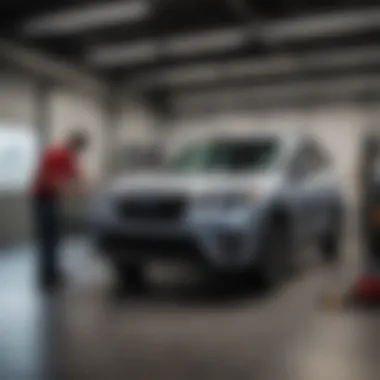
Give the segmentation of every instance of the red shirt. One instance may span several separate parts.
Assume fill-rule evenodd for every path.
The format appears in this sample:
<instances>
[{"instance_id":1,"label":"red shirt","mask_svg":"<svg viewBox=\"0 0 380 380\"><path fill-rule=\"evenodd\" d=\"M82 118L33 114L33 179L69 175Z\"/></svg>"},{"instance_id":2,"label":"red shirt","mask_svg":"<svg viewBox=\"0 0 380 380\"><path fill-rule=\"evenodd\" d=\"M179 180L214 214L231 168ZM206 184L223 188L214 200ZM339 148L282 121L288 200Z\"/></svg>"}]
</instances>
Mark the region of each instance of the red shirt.
<instances>
[{"instance_id":1,"label":"red shirt","mask_svg":"<svg viewBox=\"0 0 380 380\"><path fill-rule=\"evenodd\" d=\"M78 172L77 163L77 158L75 154L67 148L63 146L54 146L46 149L42 156L38 166L32 188L32 192L34 196L60 196L58 190L54 187L53 183L57 181L62 182L63 185L71 179L77 176Z\"/></svg>"}]
</instances>

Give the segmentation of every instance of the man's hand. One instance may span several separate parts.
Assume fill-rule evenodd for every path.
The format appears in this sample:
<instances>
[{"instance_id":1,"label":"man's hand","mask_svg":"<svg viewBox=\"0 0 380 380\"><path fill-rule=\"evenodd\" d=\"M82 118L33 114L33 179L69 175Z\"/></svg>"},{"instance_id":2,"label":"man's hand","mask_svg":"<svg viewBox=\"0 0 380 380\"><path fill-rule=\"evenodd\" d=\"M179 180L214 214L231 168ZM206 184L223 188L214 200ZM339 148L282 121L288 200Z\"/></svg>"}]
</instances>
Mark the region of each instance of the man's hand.
<instances>
[{"instance_id":1,"label":"man's hand","mask_svg":"<svg viewBox=\"0 0 380 380\"><path fill-rule=\"evenodd\" d=\"M92 178L88 177L84 178L81 175L81 177L77 179L77 178L74 179L69 182L67 191L69 195L80 196L86 195L90 193L99 185L99 181L92 177Z\"/></svg>"},{"instance_id":2,"label":"man's hand","mask_svg":"<svg viewBox=\"0 0 380 380\"><path fill-rule=\"evenodd\" d=\"M56 176L51 178L49 182L49 187L54 190L55 193L60 194L65 193L66 182L62 177Z\"/></svg>"}]
</instances>

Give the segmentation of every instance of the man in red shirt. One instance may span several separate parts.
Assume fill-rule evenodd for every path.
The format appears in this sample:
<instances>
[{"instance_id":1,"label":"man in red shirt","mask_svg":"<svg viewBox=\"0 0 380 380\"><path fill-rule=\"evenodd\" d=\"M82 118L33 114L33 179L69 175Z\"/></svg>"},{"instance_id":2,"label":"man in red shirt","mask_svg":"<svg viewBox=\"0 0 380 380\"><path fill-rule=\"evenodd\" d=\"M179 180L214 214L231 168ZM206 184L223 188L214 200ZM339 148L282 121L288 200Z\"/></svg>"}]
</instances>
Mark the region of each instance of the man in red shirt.
<instances>
[{"instance_id":1,"label":"man in red shirt","mask_svg":"<svg viewBox=\"0 0 380 380\"><path fill-rule=\"evenodd\" d=\"M84 151L87 146L87 137L81 133L77 132L70 135L62 145L47 147L44 151L39 162L32 187L33 211L34 221L36 228L36 236L37 240L39 281L42 287L47 287L54 286L59 282L60 278L57 261L57 253L61 232L61 225L60 202L62 198L68 191L72 182L79 179L78 156Z\"/></svg>"}]
</instances>

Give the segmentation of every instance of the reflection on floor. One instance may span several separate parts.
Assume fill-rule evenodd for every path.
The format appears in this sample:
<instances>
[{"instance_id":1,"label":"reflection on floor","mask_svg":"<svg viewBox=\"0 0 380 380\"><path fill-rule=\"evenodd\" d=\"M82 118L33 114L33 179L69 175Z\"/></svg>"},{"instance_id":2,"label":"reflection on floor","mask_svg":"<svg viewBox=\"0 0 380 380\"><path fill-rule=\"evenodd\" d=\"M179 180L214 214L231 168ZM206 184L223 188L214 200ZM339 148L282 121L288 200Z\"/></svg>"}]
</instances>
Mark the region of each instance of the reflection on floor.
<instances>
[{"instance_id":1,"label":"reflection on floor","mask_svg":"<svg viewBox=\"0 0 380 380\"><path fill-rule=\"evenodd\" d=\"M176 275L174 270L165 268L154 274L155 290L140 298L130 298L117 302L109 292L111 280L106 268L91 253L84 243L77 241L66 245L64 254L66 271L68 275L66 288L55 295L43 296L35 289L33 274L33 249L26 247L7 251L0 255L0 380L66 379L81 380L113 379L153 380L204 379L317 380L321 379L348 380L378 379L380 368L378 357L380 350L380 318L374 313L325 314L315 308L315 297L335 275L319 265L309 268L273 294L262 295L241 292L222 296L205 295L205 289L190 274Z\"/></svg>"}]
</instances>

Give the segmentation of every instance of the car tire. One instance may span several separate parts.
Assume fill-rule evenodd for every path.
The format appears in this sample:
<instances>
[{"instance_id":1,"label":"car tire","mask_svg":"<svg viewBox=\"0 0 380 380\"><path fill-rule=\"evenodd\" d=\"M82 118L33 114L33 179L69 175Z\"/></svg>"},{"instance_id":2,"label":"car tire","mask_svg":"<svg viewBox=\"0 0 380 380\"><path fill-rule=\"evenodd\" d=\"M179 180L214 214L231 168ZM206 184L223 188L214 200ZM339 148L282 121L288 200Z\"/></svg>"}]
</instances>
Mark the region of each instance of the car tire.
<instances>
[{"instance_id":1,"label":"car tire","mask_svg":"<svg viewBox=\"0 0 380 380\"><path fill-rule=\"evenodd\" d=\"M322 259L327 263L334 263L338 261L340 256L340 252L342 239L342 223L343 219L341 210L337 208L332 213L332 228L325 234L320 238L319 246L321 251Z\"/></svg>"},{"instance_id":2,"label":"car tire","mask_svg":"<svg viewBox=\"0 0 380 380\"><path fill-rule=\"evenodd\" d=\"M259 264L256 268L256 274L259 281L259 285L267 289L275 288L279 285L289 276L292 271L292 259L293 254L292 249L292 236L289 224L282 218L280 219L271 221L266 230L261 251L260 260Z\"/></svg>"},{"instance_id":3,"label":"car tire","mask_svg":"<svg viewBox=\"0 0 380 380\"><path fill-rule=\"evenodd\" d=\"M140 292L145 290L146 286L144 269L142 265L136 264L113 262L114 273L116 280L117 289L129 292Z\"/></svg>"}]
</instances>

